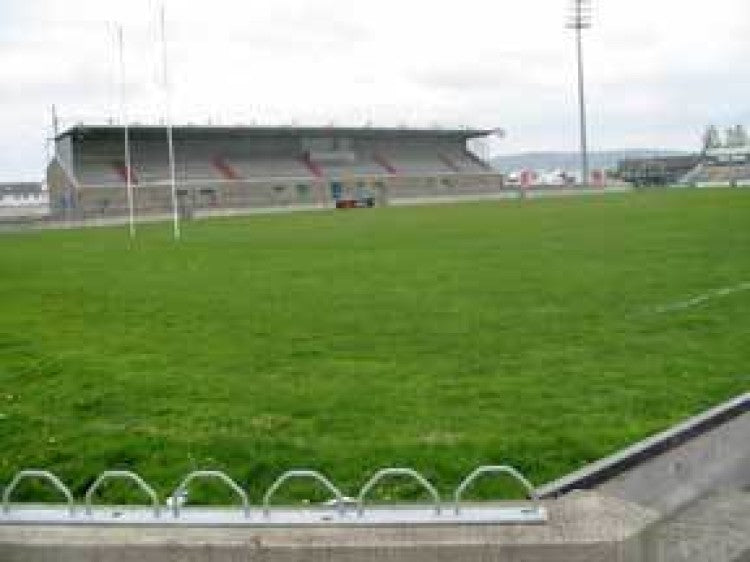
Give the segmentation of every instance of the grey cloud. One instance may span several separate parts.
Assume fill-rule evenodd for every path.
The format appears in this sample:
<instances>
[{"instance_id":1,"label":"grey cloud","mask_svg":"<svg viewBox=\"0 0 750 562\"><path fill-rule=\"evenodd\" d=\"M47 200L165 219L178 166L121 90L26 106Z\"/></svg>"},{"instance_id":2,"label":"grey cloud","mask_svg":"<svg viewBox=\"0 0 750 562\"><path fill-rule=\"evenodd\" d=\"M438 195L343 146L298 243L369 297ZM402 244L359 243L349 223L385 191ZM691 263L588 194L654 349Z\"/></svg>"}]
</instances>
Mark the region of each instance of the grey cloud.
<instances>
[{"instance_id":1,"label":"grey cloud","mask_svg":"<svg viewBox=\"0 0 750 562\"><path fill-rule=\"evenodd\" d=\"M435 66L414 73L413 78L414 82L423 87L450 90L465 90L469 88L476 91L485 90L494 90L530 86L545 88L549 86L548 75L554 65L554 58L547 55L539 55L532 57L512 55L499 55L495 63L479 63L472 61L467 61L462 64L455 64Z\"/></svg>"},{"instance_id":2,"label":"grey cloud","mask_svg":"<svg viewBox=\"0 0 750 562\"><path fill-rule=\"evenodd\" d=\"M507 84L508 76L502 77L497 73L490 72L486 70L467 67L459 67L457 68L440 68L430 69L415 74L414 81L419 85L423 87L453 90L464 90L468 88L477 89L493 89L498 87L505 83Z\"/></svg>"},{"instance_id":3,"label":"grey cloud","mask_svg":"<svg viewBox=\"0 0 750 562\"><path fill-rule=\"evenodd\" d=\"M16 108L20 105L33 105L55 103L67 103L81 105L85 105L93 103L99 103L111 94L112 88L107 85L107 77L95 77L91 79L76 81L45 81L33 83L15 84L0 84L0 103L7 104L13 104ZM129 95L136 97L148 90L145 86L138 84L132 84L127 87ZM23 98L22 104L18 103L18 98Z\"/></svg>"},{"instance_id":4,"label":"grey cloud","mask_svg":"<svg viewBox=\"0 0 750 562\"><path fill-rule=\"evenodd\" d=\"M373 6L339 0L276 0L259 9L231 0L202 4L168 1L168 13L175 120L184 120L209 111L220 112L230 122L259 114L283 120L290 114L323 121L429 122L506 126L510 133L505 145L519 150L574 147L576 143L573 44L562 28L564 5L550 11L547 0L532 0L519 4L486 0L470 2L457 9L448 3L387 0ZM694 132L708 119L750 122L747 109L750 87L744 77L748 72L750 16L739 22L738 12L747 13L747 0L717 0L711 14L714 28L706 31L699 10L666 0L650 7L660 17L642 18L629 4L601 3L596 25L587 38L592 143L597 147L617 147L638 144L692 147ZM113 99L113 44L106 20L124 20L132 112L140 119L159 118L152 102L160 64L153 0L112 3L93 0L71 0L63 5L55 0L0 0L0 74L0 100L15 115L3 117L1 144L13 147L13 137L39 127L33 116L43 115L52 100L76 115L104 118L102 111ZM0 154L0 169L19 169L21 159ZM690 15L674 22L666 20L673 11ZM10 61L8 52L21 53ZM647 7L646 0L632 0Z\"/></svg>"}]
</instances>

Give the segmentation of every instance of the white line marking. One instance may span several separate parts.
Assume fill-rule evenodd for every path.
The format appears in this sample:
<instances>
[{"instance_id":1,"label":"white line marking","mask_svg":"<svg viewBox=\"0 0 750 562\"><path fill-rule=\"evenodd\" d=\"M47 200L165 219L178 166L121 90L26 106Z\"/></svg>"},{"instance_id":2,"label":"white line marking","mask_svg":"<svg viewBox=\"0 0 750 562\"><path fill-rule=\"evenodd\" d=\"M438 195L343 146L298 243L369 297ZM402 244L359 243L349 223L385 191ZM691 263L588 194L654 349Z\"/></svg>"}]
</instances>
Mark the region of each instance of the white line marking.
<instances>
[{"instance_id":1,"label":"white line marking","mask_svg":"<svg viewBox=\"0 0 750 562\"><path fill-rule=\"evenodd\" d=\"M745 282L738 285L730 287L726 287L709 291L690 299L656 307L654 310L655 313L661 313L678 311L687 309L704 303L713 299L723 297L747 290L750 290L750 282Z\"/></svg>"}]
</instances>

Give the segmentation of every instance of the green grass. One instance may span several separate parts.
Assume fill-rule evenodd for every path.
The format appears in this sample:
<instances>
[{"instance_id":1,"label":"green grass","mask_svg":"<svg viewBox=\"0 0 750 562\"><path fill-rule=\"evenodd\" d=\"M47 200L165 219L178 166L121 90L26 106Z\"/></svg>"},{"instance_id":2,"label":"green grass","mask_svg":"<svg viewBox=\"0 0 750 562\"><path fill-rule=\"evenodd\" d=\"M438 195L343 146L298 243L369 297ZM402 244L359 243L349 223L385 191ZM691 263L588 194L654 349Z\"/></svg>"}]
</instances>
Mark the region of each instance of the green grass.
<instances>
[{"instance_id":1,"label":"green grass","mask_svg":"<svg viewBox=\"0 0 750 562\"><path fill-rule=\"evenodd\" d=\"M142 226L132 249L123 228L9 234L0 239L0 487L20 468L41 467L56 471L80 495L102 469L135 469L165 494L192 468L224 469L257 498L283 469L308 467L322 470L351 495L378 466L405 465L419 469L445 493L478 464L508 463L522 470L537 484L556 477L750 388L750 290L722 296L683 310L659 313L655 307L750 281L750 190L683 190L597 197L312 213L186 223L183 242L175 246L167 224ZM480 485L479 496L493 493Z\"/></svg>"}]
</instances>

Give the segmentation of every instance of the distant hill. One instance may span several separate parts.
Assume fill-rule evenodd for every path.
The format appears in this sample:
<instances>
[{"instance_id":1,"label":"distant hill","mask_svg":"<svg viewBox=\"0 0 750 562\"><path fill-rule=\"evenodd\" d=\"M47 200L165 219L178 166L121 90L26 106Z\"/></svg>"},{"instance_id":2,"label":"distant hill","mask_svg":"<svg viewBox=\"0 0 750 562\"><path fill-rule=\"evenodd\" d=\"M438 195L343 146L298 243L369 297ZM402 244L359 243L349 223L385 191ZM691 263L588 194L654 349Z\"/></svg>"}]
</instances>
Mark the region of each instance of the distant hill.
<instances>
[{"instance_id":1,"label":"distant hill","mask_svg":"<svg viewBox=\"0 0 750 562\"><path fill-rule=\"evenodd\" d=\"M577 171L580 167L580 153L576 152L532 152L504 155L494 158L491 163L496 169L505 172L517 171L523 169L544 170L549 171L559 169L566 171ZM619 161L623 159L689 155L689 152L681 151L641 149L630 149L626 150L618 150L591 152L589 155L590 169L611 169L616 168Z\"/></svg>"}]
</instances>

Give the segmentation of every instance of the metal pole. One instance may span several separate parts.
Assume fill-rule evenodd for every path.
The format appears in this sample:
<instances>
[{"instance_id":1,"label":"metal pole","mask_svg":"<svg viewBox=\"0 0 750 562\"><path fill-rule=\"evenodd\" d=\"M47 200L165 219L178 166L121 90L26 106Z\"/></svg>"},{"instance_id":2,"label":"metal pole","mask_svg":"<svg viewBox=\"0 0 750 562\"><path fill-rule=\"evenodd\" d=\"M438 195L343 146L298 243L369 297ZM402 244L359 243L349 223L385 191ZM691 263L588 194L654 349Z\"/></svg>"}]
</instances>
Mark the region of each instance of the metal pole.
<instances>
[{"instance_id":1,"label":"metal pole","mask_svg":"<svg viewBox=\"0 0 750 562\"><path fill-rule=\"evenodd\" d=\"M127 199L129 212L129 234L132 241L135 237L134 202L132 180L132 165L131 160L128 119L126 112L126 78L124 58L123 37L123 32L122 25L118 25L117 34L118 38L121 81L120 102L120 112L124 130L124 153L126 180Z\"/></svg>"},{"instance_id":2,"label":"metal pole","mask_svg":"<svg viewBox=\"0 0 750 562\"><path fill-rule=\"evenodd\" d=\"M108 91L107 109L108 113L107 122L110 126L115 124L115 106L117 94L117 83L118 77L116 73L117 62L116 61L118 47L117 32L120 26L112 22L106 22L107 38L114 54L110 54L109 62Z\"/></svg>"},{"instance_id":3,"label":"metal pole","mask_svg":"<svg viewBox=\"0 0 750 562\"><path fill-rule=\"evenodd\" d=\"M589 0L573 0L574 4L572 17L568 27L574 29L576 34L576 48L578 83L580 137L581 165L581 186L588 186L589 182L589 165L587 139L586 106L585 101L585 89L583 55L583 30L590 28L590 13L586 11L589 6Z\"/></svg>"},{"instance_id":4,"label":"metal pole","mask_svg":"<svg viewBox=\"0 0 750 562\"><path fill-rule=\"evenodd\" d=\"M579 26L576 32L577 54L578 76L579 107L580 129L581 164L582 168L582 184L585 188L589 183L589 164L588 159L587 136L586 110L585 101L584 73L583 60L582 37L582 30Z\"/></svg>"},{"instance_id":5,"label":"metal pole","mask_svg":"<svg viewBox=\"0 0 750 562\"><path fill-rule=\"evenodd\" d=\"M166 37L165 14L165 7L162 3L160 16L162 43L163 69L163 82L165 101L165 122L167 133L167 137L171 191L171 196L173 212L173 232L175 241L179 241L181 237L180 220L177 201L176 179L173 134L170 112L170 97L168 75L167 41Z\"/></svg>"}]
</instances>

